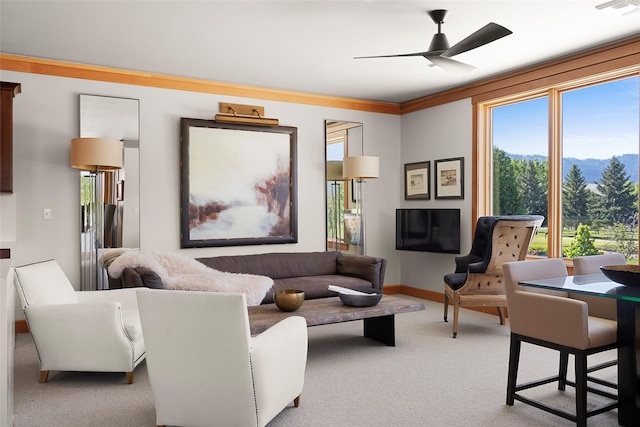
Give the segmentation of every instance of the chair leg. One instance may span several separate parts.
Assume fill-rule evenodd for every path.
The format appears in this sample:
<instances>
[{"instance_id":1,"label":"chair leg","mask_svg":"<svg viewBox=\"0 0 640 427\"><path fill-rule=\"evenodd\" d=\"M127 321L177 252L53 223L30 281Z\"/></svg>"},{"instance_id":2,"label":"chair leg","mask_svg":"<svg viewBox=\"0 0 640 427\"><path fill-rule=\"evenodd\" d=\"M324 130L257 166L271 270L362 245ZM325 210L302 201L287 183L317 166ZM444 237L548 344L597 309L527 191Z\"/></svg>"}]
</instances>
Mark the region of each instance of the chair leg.
<instances>
[{"instance_id":1,"label":"chair leg","mask_svg":"<svg viewBox=\"0 0 640 427\"><path fill-rule=\"evenodd\" d=\"M513 406L515 398L518 368L521 345L520 339L511 334L510 341L510 348L508 368L508 377L507 392L506 405Z\"/></svg>"},{"instance_id":2,"label":"chair leg","mask_svg":"<svg viewBox=\"0 0 640 427\"><path fill-rule=\"evenodd\" d=\"M301 396L300 395L296 397L293 402L294 403L294 407L299 407L300 402L300 398Z\"/></svg>"},{"instance_id":3,"label":"chair leg","mask_svg":"<svg viewBox=\"0 0 640 427\"><path fill-rule=\"evenodd\" d=\"M500 325L505 325L505 320L504 311L502 307L497 307L498 312L500 321Z\"/></svg>"},{"instance_id":4,"label":"chair leg","mask_svg":"<svg viewBox=\"0 0 640 427\"><path fill-rule=\"evenodd\" d=\"M458 301L454 301L453 305L454 313L453 332L453 338L457 338L458 325L459 305Z\"/></svg>"},{"instance_id":5,"label":"chair leg","mask_svg":"<svg viewBox=\"0 0 640 427\"><path fill-rule=\"evenodd\" d=\"M449 299L445 288L444 303L444 322L448 322L448 311Z\"/></svg>"},{"instance_id":6,"label":"chair leg","mask_svg":"<svg viewBox=\"0 0 640 427\"><path fill-rule=\"evenodd\" d=\"M579 427L586 427L587 423L587 355L581 352L575 355L575 359L576 407L576 425Z\"/></svg>"},{"instance_id":7,"label":"chair leg","mask_svg":"<svg viewBox=\"0 0 640 427\"><path fill-rule=\"evenodd\" d=\"M134 372L132 371L130 372L126 372L126 376L128 384L132 384L134 381Z\"/></svg>"},{"instance_id":8,"label":"chair leg","mask_svg":"<svg viewBox=\"0 0 640 427\"><path fill-rule=\"evenodd\" d=\"M43 370L41 371L40 372L40 377L39 382L42 383L46 383L48 380L49 371L47 370Z\"/></svg>"},{"instance_id":9,"label":"chair leg","mask_svg":"<svg viewBox=\"0 0 640 427\"><path fill-rule=\"evenodd\" d=\"M561 351L560 354L559 377L558 386L558 390L564 391L566 388L566 383L568 363L569 353Z\"/></svg>"}]
</instances>

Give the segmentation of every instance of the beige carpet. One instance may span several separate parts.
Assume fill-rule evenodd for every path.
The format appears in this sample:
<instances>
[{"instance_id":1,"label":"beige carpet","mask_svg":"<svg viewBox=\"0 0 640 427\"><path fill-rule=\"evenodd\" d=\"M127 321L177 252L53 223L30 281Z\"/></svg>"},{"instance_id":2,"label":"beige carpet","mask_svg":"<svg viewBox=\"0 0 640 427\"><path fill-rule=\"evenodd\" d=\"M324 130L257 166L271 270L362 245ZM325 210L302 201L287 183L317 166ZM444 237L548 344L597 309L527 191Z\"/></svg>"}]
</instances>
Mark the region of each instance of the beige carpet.
<instances>
[{"instance_id":1,"label":"beige carpet","mask_svg":"<svg viewBox=\"0 0 640 427\"><path fill-rule=\"evenodd\" d=\"M509 326L499 326L497 317L462 309L458 338L451 339L451 323L442 322L442 304L425 301L426 311L396 315L396 347L389 347L362 337L362 321L309 328L309 354L304 390L299 408L288 407L270 423L269 427L332 426L510 426L572 426L570 422L518 402L513 407L505 406ZM124 374L100 373L51 372L48 384L39 384L37 356L29 334L19 334L16 340L15 399L15 427L59 426L72 427L113 426L155 426L154 406L144 363L136 369L135 384L127 385ZM558 365L557 353L525 344L522 351L520 382L554 374ZM573 389L561 393L550 387L535 393L568 410L573 407ZM617 410L588 419L591 426L617 426ZM603 378L615 380L616 368L610 368L603 372ZM593 362L606 360L594 355ZM591 400L600 402L599 397L589 395ZM614 357L616 353L610 352L606 357Z\"/></svg>"}]
</instances>

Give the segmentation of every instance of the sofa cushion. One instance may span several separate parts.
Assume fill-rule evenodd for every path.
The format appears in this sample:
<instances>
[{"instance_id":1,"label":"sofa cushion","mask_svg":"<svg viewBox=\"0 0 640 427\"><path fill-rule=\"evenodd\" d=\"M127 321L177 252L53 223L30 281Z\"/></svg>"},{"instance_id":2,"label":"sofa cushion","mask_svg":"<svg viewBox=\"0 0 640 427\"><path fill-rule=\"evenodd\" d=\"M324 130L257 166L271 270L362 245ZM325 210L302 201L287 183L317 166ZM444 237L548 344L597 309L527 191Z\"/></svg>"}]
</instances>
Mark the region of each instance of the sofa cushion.
<instances>
[{"instance_id":1,"label":"sofa cushion","mask_svg":"<svg viewBox=\"0 0 640 427\"><path fill-rule=\"evenodd\" d=\"M337 258L337 274L354 277L365 278L375 286L377 286L378 277L380 277L381 262L377 258L360 256L346 255L342 255Z\"/></svg>"},{"instance_id":2,"label":"sofa cushion","mask_svg":"<svg viewBox=\"0 0 640 427\"><path fill-rule=\"evenodd\" d=\"M326 275L333 275L337 274L336 258L341 254L337 252L300 252L296 253L272 253L234 256L224 256L205 258L198 258L198 260L209 267L217 270L235 273L244 273L267 276L276 279L295 277Z\"/></svg>"},{"instance_id":3,"label":"sofa cushion","mask_svg":"<svg viewBox=\"0 0 640 427\"><path fill-rule=\"evenodd\" d=\"M157 289L164 289L165 287L157 273L146 267L137 267L130 269L123 269L121 282L125 284L126 287L147 287Z\"/></svg>"},{"instance_id":4,"label":"sofa cushion","mask_svg":"<svg viewBox=\"0 0 640 427\"><path fill-rule=\"evenodd\" d=\"M295 289L305 291L305 300L321 298L338 296L335 292L327 290L329 285L334 285L370 293L374 291L370 282L359 278L337 275L322 275L318 276L297 277L274 280L274 285L271 292L267 293L261 304L273 303L273 291L283 289Z\"/></svg>"}]
</instances>

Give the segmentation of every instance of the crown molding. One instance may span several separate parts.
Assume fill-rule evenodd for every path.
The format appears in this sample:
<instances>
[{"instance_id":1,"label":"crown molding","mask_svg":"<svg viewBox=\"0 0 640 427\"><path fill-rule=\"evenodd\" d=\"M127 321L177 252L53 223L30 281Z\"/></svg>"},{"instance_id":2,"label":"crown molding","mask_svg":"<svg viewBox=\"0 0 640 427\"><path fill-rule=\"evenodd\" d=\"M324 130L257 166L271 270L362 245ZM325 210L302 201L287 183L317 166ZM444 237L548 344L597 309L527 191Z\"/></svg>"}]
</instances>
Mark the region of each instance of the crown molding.
<instances>
[{"instance_id":1,"label":"crown molding","mask_svg":"<svg viewBox=\"0 0 640 427\"><path fill-rule=\"evenodd\" d=\"M168 89L250 98L319 106L397 115L400 115L400 104L356 99L272 89L191 78L121 69L14 55L0 53L0 70L12 71L55 76L152 87Z\"/></svg>"}]
</instances>

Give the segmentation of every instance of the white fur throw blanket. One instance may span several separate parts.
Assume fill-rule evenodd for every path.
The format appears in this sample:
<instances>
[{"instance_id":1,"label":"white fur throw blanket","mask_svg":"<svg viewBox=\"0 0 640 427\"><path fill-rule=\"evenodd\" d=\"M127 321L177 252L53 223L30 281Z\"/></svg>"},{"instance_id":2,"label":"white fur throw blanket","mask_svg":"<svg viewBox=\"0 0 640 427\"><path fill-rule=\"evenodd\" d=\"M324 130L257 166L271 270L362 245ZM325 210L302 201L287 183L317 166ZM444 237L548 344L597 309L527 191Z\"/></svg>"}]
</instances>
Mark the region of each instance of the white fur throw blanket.
<instances>
[{"instance_id":1,"label":"white fur throw blanket","mask_svg":"<svg viewBox=\"0 0 640 427\"><path fill-rule=\"evenodd\" d=\"M158 275L167 289L178 289L185 290L242 293L246 295L247 305L252 306L260 305L264 297L273 285L273 280L266 276L224 272L213 269L192 258L178 253L160 252L149 252L132 251L121 254L113 261L108 268L109 275L114 278L120 278L125 268L145 267L150 269Z\"/></svg>"}]
</instances>

